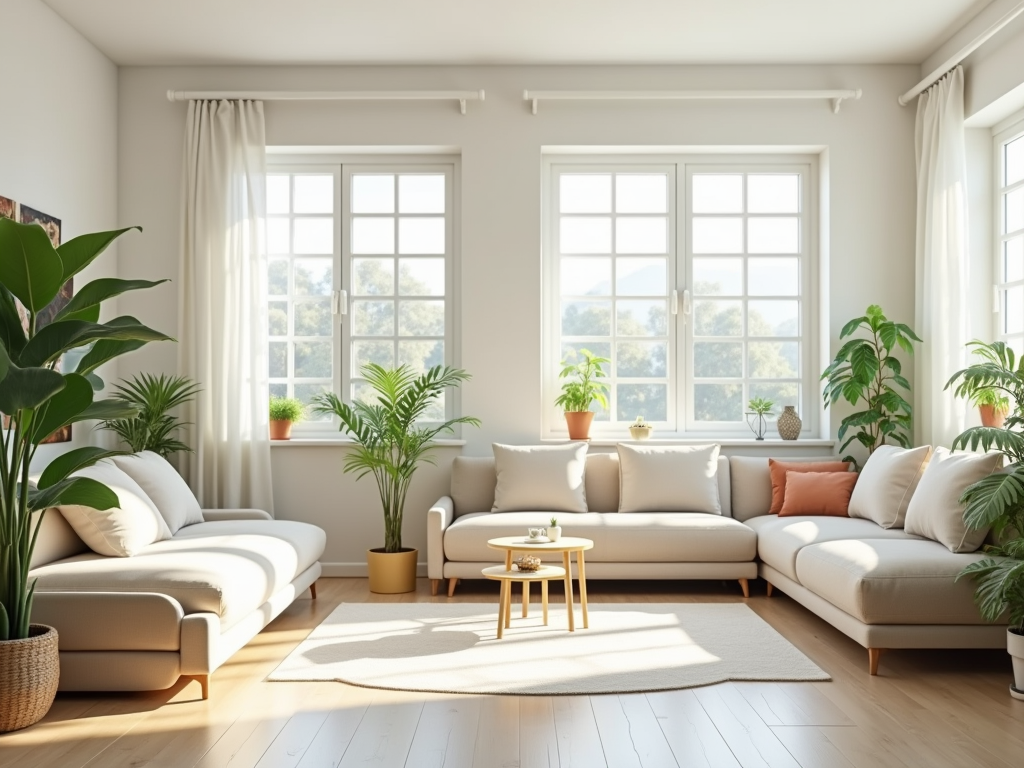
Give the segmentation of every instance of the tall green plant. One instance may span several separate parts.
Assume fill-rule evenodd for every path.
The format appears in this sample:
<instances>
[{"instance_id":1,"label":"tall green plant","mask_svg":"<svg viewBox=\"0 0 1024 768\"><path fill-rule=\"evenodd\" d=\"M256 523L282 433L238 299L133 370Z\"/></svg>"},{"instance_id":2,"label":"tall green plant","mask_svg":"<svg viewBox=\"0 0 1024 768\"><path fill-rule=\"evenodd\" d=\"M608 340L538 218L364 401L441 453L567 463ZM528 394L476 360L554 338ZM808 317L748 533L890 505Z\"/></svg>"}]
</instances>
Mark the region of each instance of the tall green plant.
<instances>
[{"instance_id":1,"label":"tall green plant","mask_svg":"<svg viewBox=\"0 0 1024 768\"><path fill-rule=\"evenodd\" d=\"M136 415L127 418L103 420L101 427L112 431L135 452L152 451L165 458L176 452L191 452L192 448L177 439L176 433L186 424L168 411L192 400L200 390L199 386L186 376L171 377L162 374L158 376L143 373L114 386L114 397L138 410Z\"/></svg>"},{"instance_id":2,"label":"tall green plant","mask_svg":"<svg viewBox=\"0 0 1024 768\"><path fill-rule=\"evenodd\" d=\"M974 340L968 346L982 361L957 372L946 385L946 390L953 386L957 397L975 398L979 392L990 390L1008 398L1013 408L1002 427L971 427L954 439L953 448L1002 452L1007 461L1006 471L993 474L968 487L959 500L965 505L964 521L968 528L975 530L992 528L1002 544L984 547L988 557L965 568L960 575L972 577L976 583L976 601L983 618L994 622L1006 612L1019 633L1024 634L1024 405L1024 359L1018 360L1013 350L1002 342L986 343Z\"/></svg>"},{"instance_id":3,"label":"tall green plant","mask_svg":"<svg viewBox=\"0 0 1024 768\"><path fill-rule=\"evenodd\" d=\"M578 363L572 364L565 360L561 361L563 368L558 376L562 379L568 379L562 385L562 390L554 405L562 407L565 412L582 412L589 411L593 402L597 402L604 408L608 407L607 395L609 388L601 379L607 376L601 365L611 363L609 359L597 356L585 348L578 351L584 359Z\"/></svg>"},{"instance_id":4,"label":"tall green plant","mask_svg":"<svg viewBox=\"0 0 1024 768\"><path fill-rule=\"evenodd\" d=\"M72 473L114 453L90 446L71 450L48 463L35 486L30 481L30 467L40 443L60 428L80 421L125 418L134 414L135 408L117 399L93 401L94 392L104 385L94 371L101 365L148 342L170 338L125 315L99 323L102 302L123 292L156 286L158 282L100 279L87 283L47 325L39 327L39 313L52 302L64 284L92 262L109 244L129 229L87 234L73 239L55 249L42 227L0 219L0 411L11 418L0 435L0 640L27 638L35 586L27 577L42 514L34 525L31 514L61 504L84 505L103 510L117 506L117 497L107 487L91 479L70 477ZM72 371L57 372L57 363L68 350L92 345ZM21 303L28 321L25 327L15 299Z\"/></svg>"},{"instance_id":5,"label":"tall green plant","mask_svg":"<svg viewBox=\"0 0 1024 768\"><path fill-rule=\"evenodd\" d=\"M823 392L825 407L835 405L841 398L861 409L843 419L837 435L843 441L839 452L845 451L851 443L858 442L870 453L890 440L903 447L911 446L912 407L899 390L910 391L910 384L902 374L902 363L893 355L897 347L911 356L914 351L912 342L921 340L909 326L888 320L879 305L870 305L864 316L853 319L844 326L840 335L841 340L863 331L864 336L853 338L843 344L835 358L822 374L820 379L827 382ZM843 461L857 461L854 457L847 455ZM855 430L850 438L845 438L851 429Z\"/></svg>"},{"instance_id":6,"label":"tall green plant","mask_svg":"<svg viewBox=\"0 0 1024 768\"><path fill-rule=\"evenodd\" d=\"M376 481L383 509L385 533L385 553L402 552L402 528L405 503L411 480L420 462L434 463L429 453L431 441L444 432L452 433L455 424L481 425L474 417L458 417L434 426L422 423L430 407L447 388L458 386L471 377L464 370L438 365L417 376L407 364L391 370L370 362L361 368L362 375L376 395L376 403L357 400L350 405L341 401L334 393L322 393L311 398L314 413L335 415L341 420L340 429L351 436L357 446L346 455L342 470L356 474L357 479L372 473Z\"/></svg>"}]
</instances>

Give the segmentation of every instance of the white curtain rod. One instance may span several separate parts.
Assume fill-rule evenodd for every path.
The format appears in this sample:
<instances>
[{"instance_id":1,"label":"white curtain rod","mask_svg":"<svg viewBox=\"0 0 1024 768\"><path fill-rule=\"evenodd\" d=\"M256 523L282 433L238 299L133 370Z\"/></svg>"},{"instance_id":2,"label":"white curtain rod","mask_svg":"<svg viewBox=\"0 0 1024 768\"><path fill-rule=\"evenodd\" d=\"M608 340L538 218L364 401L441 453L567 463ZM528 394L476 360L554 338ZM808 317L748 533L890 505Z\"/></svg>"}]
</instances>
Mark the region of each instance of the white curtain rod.
<instances>
[{"instance_id":1,"label":"white curtain rod","mask_svg":"<svg viewBox=\"0 0 1024 768\"><path fill-rule=\"evenodd\" d=\"M942 63L916 85L898 98L898 103L902 106L907 106L911 101L936 82L1020 15L1024 10L1024 2L1019 2L1016 6L977 36L970 42Z\"/></svg>"},{"instance_id":2,"label":"white curtain rod","mask_svg":"<svg viewBox=\"0 0 1024 768\"><path fill-rule=\"evenodd\" d=\"M213 100L310 101L340 101L344 100L361 101L435 101L458 100L461 114L466 114L466 101L485 101L485 91L481 89L476 91L310 91L303 92L295 91L183 91L167 90L168 101Z\"/></svg>"},{"instance_id":3,"label":"white curtain rod","mask_svg":"<svg viewBox=\"0 0 1024 768\"><path fill-rule=\"evenodd\" d=\"M833 112L838 114L842 101L847 99L858 100L862 95L861 89L854 90L691 90L669 91L538 91L524 90L522 99L531 103L532 114L537 114L539 100L595 100L610 101L633 100L791 100L824 99L830 100Z\"/></svg>"}]
</instances>

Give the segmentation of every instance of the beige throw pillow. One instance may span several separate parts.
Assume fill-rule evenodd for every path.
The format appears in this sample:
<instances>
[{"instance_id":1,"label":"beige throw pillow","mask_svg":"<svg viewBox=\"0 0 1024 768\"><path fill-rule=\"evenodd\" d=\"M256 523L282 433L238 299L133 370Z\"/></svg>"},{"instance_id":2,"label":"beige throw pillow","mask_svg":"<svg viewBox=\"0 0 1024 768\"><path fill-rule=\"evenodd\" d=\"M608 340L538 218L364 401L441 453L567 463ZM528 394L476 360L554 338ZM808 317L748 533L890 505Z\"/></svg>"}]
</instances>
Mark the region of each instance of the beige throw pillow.
<instances>
[{"instance_id":1,"label":"beige throw pillow","mask_svg":"<svg viewBox=\"0 0 1024 768\"><path fill-rule=\"evenodd\" d=\"M903 528L908 508L931 451L930 445L911 449L905 449L889 445L884 445L877 448L865 463L851 497L848 510L850 518L861 518L871 520L884 529Z\"/></svg>"},{"instance_id":2,"label":"beige throw pillow","mask_svg":"<svg viewBox=\"0 0 1024 768\"><path fill-rule=\"evenodd\" d=\"M118 557L132 556L149 544L172 537L168 527L154 504L136 482L110 462L105 461L73 473L77 477L88 477L105 485L115 493L119 500L119 507L102 511L82 506L59 506L60 512L82 540L97 554Z\"/></svg>"},{"instance_id":3,"label":"beige throw pillow","mask_svg":"<svg viewBox=\"0 0 1024 768\"><path fill-rule=\"evenodd\" d=\"M114 464L136 482L153 503L165 521L172 535L184 526L205 522L200 506L190 488L170 463L155 452L147 451L133 455L112 457Z\"/></svg>"},{"instance_id":4,"label":"beige throw pillow","mask_svg":"<svg viewBox=\"0 0 1024 768\"><path fill-rule=\"evenodd\" d=\"M493 444L497 480L492 512L523 511L564 512L587 512L584 478L587 444L582 441L565 445L549 446L513 446Z\"/></svg>"},{"instance_id":5,"label":"beige throw pillow","mask_svg":"<svg viewBox=\"0 0 1024 768\"><path fill-rule=\"evenodd\" d=\"M720 450L719 445L650 447L619 443L618 448L620 463L620 513L645 512L690 512L722 514L717 481L718 458Z\"/></svg>"},{"instance_id":6,"label":"beige throw pillow","mask_svg":"<svg viewBox=\"0 0 1024 768\"><path fill-rule=\"evenodd\" d=\"M955 553L974 552L982 545L989 529L968 530L963 519L965 506L959 501L966 488L1002 467L1003 459L1001 454L952 453L944 448L938 448L933 455L910 504L906 519L905 531L939 542Z\"/></svg>"}]
</instances>

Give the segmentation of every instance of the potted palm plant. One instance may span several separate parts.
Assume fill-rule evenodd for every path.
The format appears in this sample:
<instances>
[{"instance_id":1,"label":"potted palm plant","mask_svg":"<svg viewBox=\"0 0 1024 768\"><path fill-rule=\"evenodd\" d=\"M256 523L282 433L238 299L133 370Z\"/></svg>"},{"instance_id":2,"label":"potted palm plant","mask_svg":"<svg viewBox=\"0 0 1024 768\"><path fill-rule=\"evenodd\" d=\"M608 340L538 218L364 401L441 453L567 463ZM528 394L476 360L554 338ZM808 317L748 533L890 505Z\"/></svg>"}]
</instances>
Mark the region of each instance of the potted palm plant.
<instances>
[{"instance_id":1,"label":"potted palm plant","mask_svg":"<svg viewBox=\"0 0 1024 768\"><path fill-rule=\"evenodd\" d=\"M104 388L95 371L101 365L148 342L170 338L125 315L99 323L102 302L127 291L151 287L158 282L104 278L87 283L44 325L39 321L68 280L87 266L127 229L83 235L55 248L43 228L0 218L0 411L7 417L0 431L0 733L26 727L42 719L52 703L58 683L59 667L56 631L51 627L31 623L34 587L28 576L38 526L47 509L60 505L83 505L102 510L114 508L119 502L113 491L96 481L71 474L117 452L84 446L58 456L44 468L35 485L30 480L31 467L40 443L59 429L77 422L132 417L137 409L117 399L94 401L94 392ZM59 370L62 356L74 349L91 346L72 370Z\"/></svg>"},{"instance_id":2,"label":"potted palm plant","mask_svg":"<svg viewBox=\"0 0 1024 768\"><path fill-rule=\"evenodd\" d=\"M184 376L151 375L144 373L115 385L113 397L138 409L137 414L129 418L103 420L101 427L111 430L136 453L151 451L165 458L177 452L191 452L191 448L177 438L177 433L185 424L169 412L175 408L194 399L200 389L192 380Z\"/></svg>"},{"instance_id":3,"label":"potted palm plant","mask_svg":"<svg viewBox=\"0 0 1024 768\"><path fill-rule=\"evenodd\" d=\"M1010 695L1024 700L1024 410L1020 405L1024 400L1024 370L1012 349L1002 342L986 343L975 341L968 345L983 361L957 372L945 387L955 386L955 395L974 399L979 391L990 390L1013 401L1014 405L1001 428L986 426L969 428L954 440L952 448L997 450L1005 456L1007 464L1003 472L991 475L968 487L960 500L965 504L964 521L970 530L992 529L1000 543L984 547L987 558L967 566L960 575L974 578L976 585L975 598L982 616L989 621L996 621L1004 615L1008 617L1007 648L1013 660L1014 680Z\"/></svg>"},{"instance_id":4,"label":"potted palm plant","mask_svg":"<svg viewBox=\"0 0 1024 768\"><path fill-rule=\"evenodd\" d=\"M425 421L429 408L447 388L457 386L471 377L463 370L445 366L436 366L418 375L407 365L389 369L369 362L360 371L376 397L376 402L355 401L350 405L343 402L333 393L320 393L312 398L313 411L320 414L333 414L339 418L341 430L349 435L356 445L346 455L343 472L356 474L358 479L372 473L377 485L384 516L384 546L367 552L370 591L380 593L400 593L415 591L417 549L402 547L402 533L405 502L413 475L421 462L434 463L430 451L432 441L441 433L452 433L456 424L480 425L480 421L472 417L460 417L439 423Z\"/></svg>"},{"instance_id":5,"label":"potted palm plant","mask_svg":"<svg viewBox=\"0 0 1024 768\"><path fill-rule=\"evenodd\" d=\"M611 363L608 359L596 356L586 349L580 349L578 354L584 358L578 363L573 364L564 359L561 363L562 369L558 377L566 380L562 385L562 392L555 401L555 405L563 408L570 440L588 440L590 428L595 414L590 408L595 401L603 408L608 408L607 394L609 390L607 384L599 380L607 376L601 365Z\"/></svg>"},{"instance_id":6,"label":"potted palm plant","mask_svg":"<svg viewBox=\"0 0 1024 768\"><path fill-rule=\"evenodd\" d=\"M1009 399L992 388L982 388L970 399L978 407L982 426L998 428L1002 427L1009 412Z\"/></svg>"}]
</instances>

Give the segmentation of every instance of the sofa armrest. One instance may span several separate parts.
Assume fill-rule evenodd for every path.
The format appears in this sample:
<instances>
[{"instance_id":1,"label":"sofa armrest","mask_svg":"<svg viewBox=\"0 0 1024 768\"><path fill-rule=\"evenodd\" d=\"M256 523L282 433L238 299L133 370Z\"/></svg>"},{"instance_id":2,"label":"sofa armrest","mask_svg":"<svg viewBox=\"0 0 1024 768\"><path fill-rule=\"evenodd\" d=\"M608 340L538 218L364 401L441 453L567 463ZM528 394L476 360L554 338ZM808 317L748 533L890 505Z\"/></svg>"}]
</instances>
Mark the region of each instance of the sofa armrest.
<instances>
[{"instance_id":1,"label":"sofa armrest","mask_svg":"<svg viewBox=\"0 0 1024 768\"><path fill-rule=\"evenodd\" d=\"M271 520L274 518L266 511L254 509L202 509L202 514L205 522L236 520Z\"/></svg>"},{"instance_id":2,"label":"sofa armrest","mask_svg":"<svg viewBox=\"0 0 1024 768\"><path fill-rule=\"evenodd\" d=\"M430 579L443 579L444 550L443 545L444 530L450 525L454 518L454 503L450 497L446 496L438 500L427 513L427 574Z\"/></svg>"},{"instance_id":3,"label":"sofa armrest","mask_svg":"<svg viewBox=\"0 0 1024 768\"><path fill-rule=\"evenodd\" d=\"M221 634L219 617L211 613L198 613L185 616L181 624L180 640L181 656L181 675L203 675L212 673L217 665L216 655L216 646Z\"/></svg>"},{"instance_id":4,"label":"sofa armrest","mask_svg":"<svg viewBox=\"0 0 1024 768\"><path fill-rule=\"evenodd\" d=\"M35 592L31 621L52 626L57 629L60 651L178 651L180 647L180 626L184 615L181 605L171 597L158 593L136 592Z\"/></svg>"}]
</instances>

